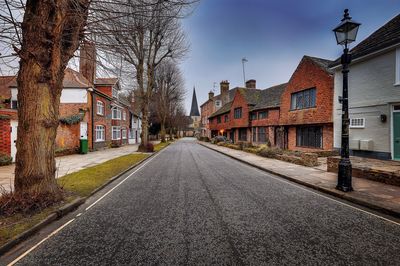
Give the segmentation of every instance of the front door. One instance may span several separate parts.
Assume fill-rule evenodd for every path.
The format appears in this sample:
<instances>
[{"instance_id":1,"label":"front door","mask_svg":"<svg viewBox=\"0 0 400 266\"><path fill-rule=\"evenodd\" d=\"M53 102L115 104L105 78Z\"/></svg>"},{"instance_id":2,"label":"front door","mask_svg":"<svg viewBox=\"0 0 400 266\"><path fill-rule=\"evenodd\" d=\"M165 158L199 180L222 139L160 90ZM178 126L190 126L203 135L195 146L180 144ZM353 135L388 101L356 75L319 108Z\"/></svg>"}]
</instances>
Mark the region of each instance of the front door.
<instances>
[{"instance_id":1,"label":"front door","mask_svg":"<svg viewBox=\"0 0 400 266\"><path fill-rule=\"evenodd\" d=\"M10 156L12 157L13 162L15 162L16 154L17 150L16 147L17 135L18 121L10 121L11 131L11 152Z\"/></svg>"},{"instance_id":2,"label":"front door","mask_svg":"<svg viewBox=\"0 0 400 266\"><path fill-rule=\"evenodd\" d=\"M393 159L398 160L400 160L400 112L394 112L393 115Z\"/></svg>"},{"instance_id":3,"label":"front door","mask_svg":"<svg viewBox=\"0 0 400 266\"><path fill-rule=\"evenodd\" d=\"M87 122L81 122L80 125L80 139L85 140L89 139L88 138L88 126Z\"/></svg>"}]
</instances>

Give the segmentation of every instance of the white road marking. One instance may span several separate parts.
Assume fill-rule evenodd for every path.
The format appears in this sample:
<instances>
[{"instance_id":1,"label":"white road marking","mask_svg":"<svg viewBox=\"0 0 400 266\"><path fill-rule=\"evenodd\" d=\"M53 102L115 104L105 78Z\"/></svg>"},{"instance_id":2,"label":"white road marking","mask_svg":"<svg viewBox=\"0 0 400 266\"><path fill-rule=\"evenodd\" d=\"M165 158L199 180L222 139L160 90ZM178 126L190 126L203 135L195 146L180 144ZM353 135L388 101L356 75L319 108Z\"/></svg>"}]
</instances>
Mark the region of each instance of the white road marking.
<instances>
[{"instance_id":1,"label":"white road marking","mask_svg":"<svg viewBox=\"0 0 400 266\"><path fill-rule=\"evenodd\" d=\"M15 260L8 264L8 266L10 266L14 265L20 260L31 252L48 239L60 231L69 224L73 222L76 219L74 218L69 221L54 231L45 238L35 245L28 250L24 253L15 259Z\"/></svg>"},{"instance_id":2,"label":"white road marking","mask_svg":"<svg viewBox=\"0 0 400 266\"><path fill-rule=\"evenodd\" d=\"M13 265L26 256L44 242L56 234L64 228L75 220L75 218L70 220L48 235L48 236L32 247L9 264L6 266L11 266ZM160 151L146 162L143 164L114 187L88 207L84 210L86 211L88 210L96 204L116 188L126 181L129 178L141 169L155 158L166 149L163 149ZM75 217L78 217L82 215L82 213L80 213Z\"/></svg>"}]
</instances>

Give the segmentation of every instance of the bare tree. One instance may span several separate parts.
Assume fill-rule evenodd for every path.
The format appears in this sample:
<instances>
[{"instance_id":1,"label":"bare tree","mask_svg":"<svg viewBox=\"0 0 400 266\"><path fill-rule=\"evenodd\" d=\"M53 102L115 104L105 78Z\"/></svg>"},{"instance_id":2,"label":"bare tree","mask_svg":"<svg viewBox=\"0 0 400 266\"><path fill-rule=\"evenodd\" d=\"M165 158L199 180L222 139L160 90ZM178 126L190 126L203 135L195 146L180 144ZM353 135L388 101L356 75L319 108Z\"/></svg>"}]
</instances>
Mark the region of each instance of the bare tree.
<instances>
[{"instance_id":1,"label":"bare tree","mask_svg":"<svg viewBox=\"0 0 400 266\"><path fill-rule=\"evenodd\" d=\"M28 197L34 195L53 200L58 200L63 196L55 180L56 165L54 156L55 140L58 123L59 105L65 68L79 46L82 39L86 24L90 0L61 0L57 1L45 0L37 1L33 0L23 1L4 0L3 6L7 10L0 13L2 46L9 54L3 57L18 55L19 61L19 70L17 79L18 87L18 100L19 104L18 115L19 124L18 129L16 164L15 175L15 192ZM22 22L18 20L17 14L23 14ZM4 47L12 47L15 53L11 53L9 49Z\"/></svg>"},{"instance_id":2,"label":"bare tree","mask_svg":"<svg viewBox=\"0 0 400 266\"><path fill-rule=\"evenodd\" d=\"M142 121L142 140L139 150L147 150L150 103L153 94L154 84L154 77L156 69L166 58L172 58L176 60L182 58L188 50L188 45L181 27L179 20L184 14L185 8L191 5L195 1L181 0L170 1L158 0L127 0L121 5L117 6L113 5L120 15L110 19L108 12L98 12L97 20L100 21L93 30L96 34L99 43L103 49L117 56L122 56L123 60L134 66L136 83L136 87L135 96L141 107ZM110 7L103 3L96 7L96 10L109 10Z\"/></svg>"},{"instance_id":3,"label":"bare tree","mask_svg":"<svg viewBox=\"0 0 400 266\"><path fill-rule=\"evenodd\" d=\"M155 87L154 91L153 100L155 112L160 123L161 129L160 133L161 135L161 141L165 143L166 126L168 122L172 121L172 117L176 106L181 105L184 99L185 95L184 85L182 76L180 71L177 65L171 60L168 60L163 62L157 67L155 75ZM171 131L172 129L171 125L170 127Z\"/></svg>"}]
</instances>

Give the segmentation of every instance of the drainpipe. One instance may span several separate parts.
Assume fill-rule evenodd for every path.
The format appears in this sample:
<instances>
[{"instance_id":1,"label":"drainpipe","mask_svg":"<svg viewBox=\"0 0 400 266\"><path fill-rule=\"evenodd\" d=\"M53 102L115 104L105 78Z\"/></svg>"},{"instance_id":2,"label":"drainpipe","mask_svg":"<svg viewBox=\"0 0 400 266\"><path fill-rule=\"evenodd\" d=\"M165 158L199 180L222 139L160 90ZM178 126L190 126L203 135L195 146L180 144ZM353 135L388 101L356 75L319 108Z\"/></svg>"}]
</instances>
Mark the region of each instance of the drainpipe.
<instances>
[{"instance_id":1,"label":"drainpipe","mask_svg":"<svg viewBox=\"0 0 400 266\"><path fill-rule=\"evenodd\" d=\"M91 117L91 134L92 132L91 145L93 151L94 149L94 92L93 88L89 88L88 91L90 92L91 98L91 111L90 109Z\"/></svg>"}]
</instances>

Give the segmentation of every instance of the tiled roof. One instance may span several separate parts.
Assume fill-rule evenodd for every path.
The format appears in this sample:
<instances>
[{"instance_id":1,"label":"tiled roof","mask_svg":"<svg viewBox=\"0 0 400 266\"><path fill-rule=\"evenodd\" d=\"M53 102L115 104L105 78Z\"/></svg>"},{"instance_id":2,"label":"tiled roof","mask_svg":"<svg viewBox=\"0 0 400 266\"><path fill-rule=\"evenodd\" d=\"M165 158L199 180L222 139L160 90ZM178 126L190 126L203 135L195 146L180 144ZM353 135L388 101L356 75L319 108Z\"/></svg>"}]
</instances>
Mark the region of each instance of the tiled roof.
<instances>
[{"instance_id":1,"label":"tiled roof","mask_svg":"<svg viewBox=\"0 0 400 266\"><path fill-rule=\"evenodd\" d=\"M256 110L270 108L278 107L280 106L280 102L281 96L284 91L286 87L287 83L284 83L279 85L273 86L271 87L261 91L260 94L260 99L252 109L252 110Z\"/></svg>"},{"instance_id":2,"label":"tiled roof","mask_svg":"<svg viewBox=\"0 0 400 266\"><path fill-rule=\"evenodd\" d=\"M70 68L66 68L63 83L63 87L66 88L87 88L91 87L91 85L89 81L80 73ZM17 84L16 75L11 81L7 86L10 87L17 87ZM4 77L0 77L0 79L6 79L11 77L6 76Z\"/></svg>"},{"instance_id":3,"label":"tiled roof","mask_svg":"<svg viewBox=\"0 0 400 266\"><path fill-rule=\"evenodd\" d=\"M6 98L10 98L11 96L11 92L10 88L9 88L11 84L16 83L16 76L0 76L0 96Z\"/></svg>"},{"instance_id":4,"label":"tiled roof","mask_svg":"<svg viewBox=\"0 0 400 266\"><path fill-rule=\"evenodd\" d=\"M334 62L333 61L321 58L313 57L309 56L305 56L303 57L312 60L314 62L327 72L331 74L333 74L333 70L330 69L330 65Z\"/></svg>"},{"instance_id":5,"label":"tiled roof","mask_svg":"<svg viewBox=\"0 0 400 266\"><path fill-rule=\"evenodd\" d=\"M65 73L63 83L63 87L66 88L87 88L91 87L91 85L89 81L80 73L70 68L65 69Z\"/></svg>"},{"instance_id":6,"label":"tiled roof","mask_svg":"<svg viewBox=\"0 0 400 266\"><path fill-rule=\"evenodd\" d=\"M235 88L238 92L242 94L245 99L248 105L252 105L251 110L257 110L262 109L280 107L280 99L283 92L287 84L288 83L278 85L262 90L257 89L241 88ZM218 110L208 117L211 118L229 112L232 105L233 99Z\"/></svg>"},{"instance_id":7,"label":"tiled roof","mask_svg":"<svg viewBox=\"0 0 400 266\"><path fill-rule=\"evenodd\" d=\"M116 77L112 78L96 78L95 81L95 85L114 85L118 82L118 78L114 78Z\"/></svg>"},{"instance_id":8,"label":"tiled roof","mask_svg":"<svg viewBox=\"0 0 400 266\"><path fill-rule=\"evenodd\" d=\"M219 109L215 112L208 117L211 118L212 118L225 113L229 112L232 105L232 101L229 102L224 105Z\"/></svg>"},{"instance_id":9,"label":"tiled roof","mask_svg":"<svg viewBox=\"0 0 400 266\"><path fill-rule=\"evenodd\" d=\"M351 50L352 56L353 59L370 54L371 53L378 51L396 44L400 44L400 14L396 16L361 42ZM340 58L337 59L331 64L331 68L340 64Z\"/></svg>"}]
</instances>

